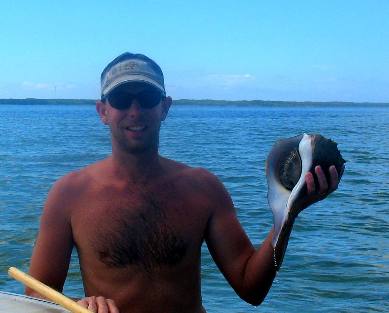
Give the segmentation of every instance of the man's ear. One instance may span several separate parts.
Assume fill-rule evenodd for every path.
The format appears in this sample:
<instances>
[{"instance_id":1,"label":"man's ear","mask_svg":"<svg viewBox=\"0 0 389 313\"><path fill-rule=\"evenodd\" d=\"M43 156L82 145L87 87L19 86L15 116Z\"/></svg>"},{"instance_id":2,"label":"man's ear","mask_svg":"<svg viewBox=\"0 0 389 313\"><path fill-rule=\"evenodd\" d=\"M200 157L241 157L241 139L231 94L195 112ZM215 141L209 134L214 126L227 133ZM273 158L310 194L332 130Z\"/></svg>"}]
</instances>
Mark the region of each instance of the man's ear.
<instances>
[{"instance_id":1,"label":"man's ear","mask_svg":"<svg viewBox=\"0 0 389 313\"><path fill-rule=\"evenodd\" d=\"M169 110L172 103L172 98L169 96L162 100L162 120L163 122L166 118Z\"/></svg>"},{"instance_id":2,"label":"man's ear","mask_svg":"<svg viewBox=\"0 0 389 313\"><path fill-rule=\"evenodd\" d=\"M107 109L107 105L101 101L99 100L97 100L96 103L96 110L98 114L99 115L102 122L107 125L108 124Z\"/></svg>"}]
</instances>

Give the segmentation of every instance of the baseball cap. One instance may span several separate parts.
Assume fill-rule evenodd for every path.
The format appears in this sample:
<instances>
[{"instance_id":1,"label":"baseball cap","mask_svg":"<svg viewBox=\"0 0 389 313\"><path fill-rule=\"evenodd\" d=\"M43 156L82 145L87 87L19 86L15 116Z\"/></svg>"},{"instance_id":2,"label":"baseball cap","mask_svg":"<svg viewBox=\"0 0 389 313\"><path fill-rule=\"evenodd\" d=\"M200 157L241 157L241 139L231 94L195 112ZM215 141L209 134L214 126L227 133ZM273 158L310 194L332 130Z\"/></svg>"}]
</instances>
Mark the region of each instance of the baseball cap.
<instances>
[{"instance_id":1,"label":"baseball cap","mask_svg":"<svg viewBox=\"0 0 389 313\"><path fill-rule=\"evenodd\" d=\"M163 95L165 95L164 78L162 70L155 61L142 54L136 54L125 52L112 61L106 66L101 75L101 98L106 97L111 91L120 86L127 83L138 83L140 82L148 84L156 88L161 91Z\"/></svg>"}]
</instances>

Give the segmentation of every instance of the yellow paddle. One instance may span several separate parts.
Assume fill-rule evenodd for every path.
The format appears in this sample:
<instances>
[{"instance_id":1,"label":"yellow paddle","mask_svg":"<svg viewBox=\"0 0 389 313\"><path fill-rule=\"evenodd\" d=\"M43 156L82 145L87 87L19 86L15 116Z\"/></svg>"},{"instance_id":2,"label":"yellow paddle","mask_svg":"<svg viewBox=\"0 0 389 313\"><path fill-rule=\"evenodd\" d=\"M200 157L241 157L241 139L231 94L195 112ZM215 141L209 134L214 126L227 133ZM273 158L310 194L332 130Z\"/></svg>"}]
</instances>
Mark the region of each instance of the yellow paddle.
<instances>
[{"instance_id":1,"label":"yellow paddle","mask_svg":"<svg viewBox=\"0 0 389 313\"><path fill-rule=\"evenodd\" d=\"M91 313L91 311L83 307L76 302L67 297L62 294L39 281L27 274L21 271L14 267L10 267L8 271L9 276L21 282L25 285L29 287L37 292L46 298L58 304L64 308L74 313Z\"/></svg>"}]
</instances>

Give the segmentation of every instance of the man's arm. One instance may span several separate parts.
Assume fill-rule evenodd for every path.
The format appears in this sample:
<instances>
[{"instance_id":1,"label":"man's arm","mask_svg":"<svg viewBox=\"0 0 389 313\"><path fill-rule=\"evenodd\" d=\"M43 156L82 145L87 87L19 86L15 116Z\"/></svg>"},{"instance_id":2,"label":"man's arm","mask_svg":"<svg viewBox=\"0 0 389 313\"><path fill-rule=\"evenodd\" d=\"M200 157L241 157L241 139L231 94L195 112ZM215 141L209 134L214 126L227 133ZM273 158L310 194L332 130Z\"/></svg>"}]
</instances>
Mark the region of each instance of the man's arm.
<instances>
[{"instance_id":1,"label":"man's arm","mask_svg":"<svg viewBox=\"0 0 389 313\"><path fill-rule=\"evenodd\" d=\"M41 218L39 233L34 248L29 271L30 275L47 285L58 291L62 292L69 266L72 251L74 244L71 223L71 211L78 196L80 191L74 183L77 179L77 174L70 174L56 182L49 193ZM83 297L77 303L93 312L110 313L120 313L113 300L100 296ZM30 296L43 298L40 294L27 287L25 293Z\"/></svg>"},{"instance_id":2,"label":"man's arm","mask_svg":"<svg viewBox=\"0 0 389 313\"><path fill-rule=\"evenodd\" d=\"M259 305L265 298L273 282L276 272L274 249L271 243L273 235L273 229L258 249L254 248L240 224L236 216L232 201L228 193L220 182L213 177L209 179L213 196L213 201L214 207L209 221L205 238L210 252L219 268L223 274L239 296L247 302L254 305ZM337 188L338 180L336 169L330 169L331 177L331 181L327 182L324 174L321 169L315 169L315 174L318 178L319 186L315 186L312 173L307 174L306 179L308 194L304 202L300 204L302 209L315 202L324 198L331 192ZM288 243L288 238L282 244L285 250ZM290 232L293 225L291 225Z\"/></svg>"},{"instance_id":3,"label":"man's arm","mask_svg":"<svg viewBox=\"0 0 389 313\"><path fill-rule=\"evenodd\" d=\"M49 193L41 218L39 232L32 255L29 273L35 278L47 285L61 292L67 275L73 245L73 241L70 220L69 196L67 193L66 178L56 182ZM43 297L28 287L25 291L27 295L38 297Z\"/></svg>"},{"instance_id":4,"label":"man's arm","mask_svg":"<svg viewBox=\"0 0 389 313\"><path fill-rule=\"evenodd\" d=\"M273 249L271 245L272 233L271 231L260 247L256 251L239 222L236 215L232 201L228 193L223 186L216 178L212 178L211 182L212 186L210 189L214 196L213 203L215 206L212 210L212 214L208 222L207 230L205 239L209 250L215 262L221 271L235 291L242 299L251 304L258 305L263 301L271 286L276 273L273 261Z\"/></svg>"}]
</instances>

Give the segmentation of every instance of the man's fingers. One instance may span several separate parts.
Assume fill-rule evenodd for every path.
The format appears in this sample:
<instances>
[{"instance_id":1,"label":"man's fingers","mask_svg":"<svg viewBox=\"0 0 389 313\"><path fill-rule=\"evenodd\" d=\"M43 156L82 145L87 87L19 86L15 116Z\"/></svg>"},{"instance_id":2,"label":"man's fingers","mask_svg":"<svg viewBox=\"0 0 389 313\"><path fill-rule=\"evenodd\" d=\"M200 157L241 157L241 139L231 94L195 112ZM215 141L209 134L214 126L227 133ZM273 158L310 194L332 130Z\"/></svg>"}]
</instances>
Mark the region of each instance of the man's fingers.
<instances>
[{"instance_id":1,"label":"man's fingers","mask_svg":"<svg viewBox=\"0 0 389 313\"><path fill-rule=\"evenodd\" d=\"M109 310L110 313L119 313L119 311L115 304L113 300L109 299L107 299L107 302Z\"/></svg>"},{"instance_id":2,"label":"man's fingers","mask_svg":"<svg viewBox=\"0 0 389 313\"><path fill-rule=\"evenodd\" d=\"M98 310L97 312L100 313L108 313L108 307L107 302L105 298L101 296L100 296L96 298L96 299Z\"/></svg>"},{"instance_id":3,"label":"man's fingers","mask_svg":"<svg viewBox=\"0 0 389 313\"><path fill-rule=\"evenodd\" d=\"M78 304L85 308L88 308L88 302L86 298L84 298L82 299L77 301Z\"/></svg>"},{"instance_id":4,"label":"man's fingers","mask_svg":"<svg viewBox=\"0 0 389 313\"><path fill-rule=\"evenodd\" d=\"M77 301L77 303L91 311L95 313L119 313L119 311L113 300L109 299L107 299L102 296L94 297L96 296L90 296L92 297L87 297Z\"/></svg>"},{"instance_id":5,"label":"man's fingers","mask_svg":"<svg viewBox=\"0 0 389 313\"><path fill-rule=\"evenodd\" d=\"M315 192L315 185L314 178L311 172L307 172L305 176L305 180L307 187L307 193L310 194L311 194Z\"/></svg>"},{"instance_id":6,"label":"man's fingers","mask_svg":"<svg viewBox=\"0 0 389 313\"><path fill-rule=\"evenodd\" d=\"M330 181L328 181L324 172L320 165L314 168L314 173L309 172L305 176L305 180L308 194L313 194L315 193L321 195L327 194L329 190L330 191L336 190L339 182L339 176L335 167L335 166L331 165L329 169L330 177ZM317 178L317 186L314 179L314 174L315 174Z\"/></svg>"},{"instance_id":7,"label":"man's fingers","mask_svg":"<svg viewBox=\"0 0 389 313\"><path fill-rule=\"evenodd\" d=\"M314 172L309 172L305 174L305 180L307 191L307 196L303 199L299 205L301 206L301 210L314 203L325 198L330 193L337 189L341 175L342 173L338 173L336 168L333 164L328 168L329 174L329 178L328 180L322 168L319 165L314 168ZM344 170L344 166L341 170L341 172ZM314 182L317 178L317 183Z\"/></svg>"},{"instance_id":8,"label":"man's fingers","mask_svg":"<svg viewBox=\"0 0 389 313\"><path fill-rule=\"evenodd\" d=\"M89 297L87 298L88 304L88 305L87 309L91 311L95 313L99 312L97 310L96 297L92 296L93 297Z\"/></svg>"},{"instance_id":9,"label":"man's fingers","mask_svg":"<svg viewBox=\"0 0 389 313\"><path fill-rule=\"evenodd\" d=\"M330 179L330 187L331 191L333 191L337 189L339 182L339 176L335 166L333 165L329 167Z\"/></svg>"},{"instance_id":10,"label":"man's fingers","mask_svg":"<svg viewBox=\"0 0 389 313\"><path fill-rule=\"evenodd\" d=\"M328 190L328 183L325 175L321 167L322 166L316 166L314 170L317 177L319 186L318 191L320 195L324 195Z\"/></svg>"},{"instance_id":11,"label":"man's fingers","mask_svg":"<svg viewBox=\"0 0 389 313\"><path fill-rule=\"evenodd\" d=\"M77 301L77 303L81 305L82 307L86 308L91 311L96 313L97 312L96 297L92 296L93 297L87 297Z\"/></svg>"}]
</instances>

